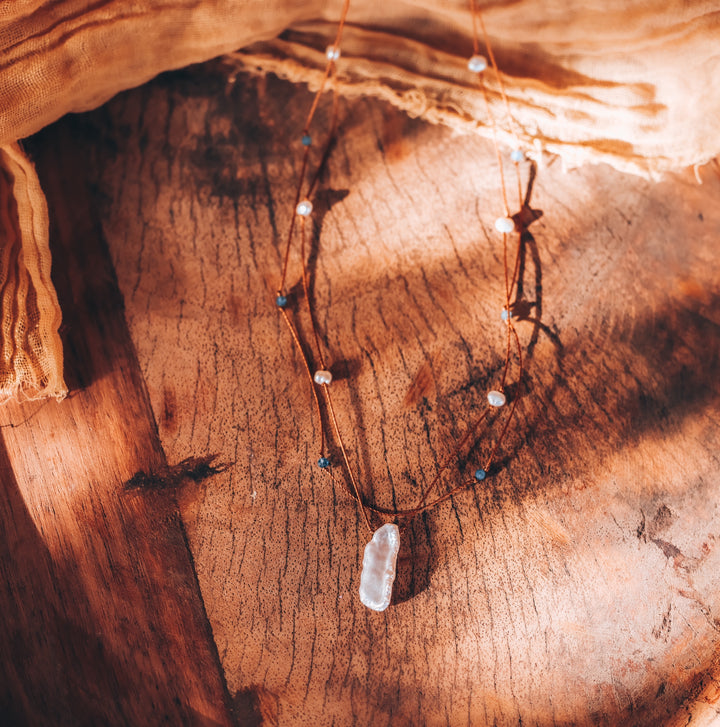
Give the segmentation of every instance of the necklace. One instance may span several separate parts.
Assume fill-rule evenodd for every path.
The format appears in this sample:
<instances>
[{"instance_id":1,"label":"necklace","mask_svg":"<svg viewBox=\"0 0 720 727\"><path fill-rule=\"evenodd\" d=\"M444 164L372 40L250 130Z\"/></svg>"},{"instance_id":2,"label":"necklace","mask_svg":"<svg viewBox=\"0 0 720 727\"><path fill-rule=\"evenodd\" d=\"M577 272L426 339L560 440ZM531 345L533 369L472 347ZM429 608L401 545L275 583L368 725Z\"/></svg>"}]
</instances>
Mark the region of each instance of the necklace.
<instances>
[{"instance_id":1,"label":"necklace","mask_svg":"<svg viewBox=\"0 0 720 727\"><path fill-rule=\"evenodd\" d=\"M334 484L333 463L329 455L324 414L333 433L341 456L340 461L349 482L349 492L359 505L365 523L372 536L364 551L359 591L361 603L374 611L383 611L390 605L400 543L400 528L395 520L408 519L447 500L457 493L481 482L491 473L496 456L514 417L523 375L522 349L513 318L513 296L518 282L522 236L520 222L510 214L505 174L485 74L491 67L514 139L518 138L503 83L482 17L474 0L470 3L473 33L473 52L467 63L468 71L476 75L484 98L499 170L503 215L496 219L494 226L503 246L504 300L500 318L506 328L505 356L499 383L488 392L486 404L446 458L433 479L421 494L418 505L407 509L388 509L373 505L363 498L341 431L331 391L333 376L316 324L316 313L312 304L307 260L309 228L314 208L312 200L328 158L337 127L338 99L335 83L342 36L351 0L345 0L334 40L326 49L326 62L321 84L314 96L301 133L302 161L294 199L294 211L286 239L275 303L299 352L311 388L313 405L320 435L318 468L329 473ZM480 467L475 469L473 477L440 494L436 492L442 479L459 455L478 433L483 423L499 431ZM316 167L311 171L311 153L314 145L311 129L321 98L329 85L332 92L331 122ZM291 301L288 283L291 252L298 242L301 265L300 278L304 311L310 330L309 342L303 341L296 320L301 313L300 301ZM522 185L519 165L526 157L517 145L510 156L516 174L519 210L523 207ZM517 369L514 395L509 403L507 390L513 358ZM374 530L370 515L387 522ZM487 58L480 54L480 35L484 42ZM494 413L506 407L509 412L503 417ZM514 251L509 250L511 237L516 240Z\"/></svg>"}]
</instances>

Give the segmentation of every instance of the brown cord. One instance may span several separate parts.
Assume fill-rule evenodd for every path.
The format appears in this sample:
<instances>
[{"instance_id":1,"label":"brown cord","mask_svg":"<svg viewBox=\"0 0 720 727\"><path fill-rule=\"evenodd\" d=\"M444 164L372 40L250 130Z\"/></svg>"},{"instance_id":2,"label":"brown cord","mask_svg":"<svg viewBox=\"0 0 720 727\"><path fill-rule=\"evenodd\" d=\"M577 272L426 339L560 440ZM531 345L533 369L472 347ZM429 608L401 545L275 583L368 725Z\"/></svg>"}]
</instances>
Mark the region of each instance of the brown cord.
<instances>
[{"instance_id":1,"label":"brown cord","mask_svg":"<svg viewBox=\"0 0 720 727\"><path fill-rule=\"evenodd\" d=\"M314 383L313 374L308 360L301 344L299 336L295 327L291 321L287 312L284 308L280 308L281 312L290 332L294 342L299 352L309 379L314 400L316 413L320 434L320 446L321 456L324 455L324 449L325 445L324 438L324 428L322 425L322 414L319 399Z\"/></svg>"},{"instance_id":2,"label":"brown cord","mask_svg":"<svg viewBox=\"0 0 720 727\"><path fill-rule=\"evenodd\" d=\"M346 451L344 444L338 425L328 385L322 385L328 405L328 409L330 416L339 444L346 468L352 484L353 492L355 499L362 505L363 501L360 495L358 486L353 473ZM365 507L361 507L368 530L372 533L373 529L370 523Z\"/></svg>"}]
</instances>

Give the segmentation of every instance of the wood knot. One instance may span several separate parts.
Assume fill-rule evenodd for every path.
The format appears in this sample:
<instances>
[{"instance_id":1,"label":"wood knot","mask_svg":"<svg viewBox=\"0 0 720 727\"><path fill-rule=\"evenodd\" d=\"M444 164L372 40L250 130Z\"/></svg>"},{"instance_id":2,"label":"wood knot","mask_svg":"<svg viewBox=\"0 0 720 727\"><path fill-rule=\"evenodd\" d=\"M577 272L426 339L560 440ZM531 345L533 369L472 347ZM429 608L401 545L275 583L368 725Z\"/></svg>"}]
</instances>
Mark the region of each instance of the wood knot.
<instances>
[{"instance_id":1,"label":"wood knot","mask_svg":"<svg viewBox=\"0 0 720 727\"><path fill-rule=\"evenodd\" d=\"M173 490L181 486L188 480L197 483L209 477L227 470L228 465L214 465L213 462L218 455L210 455L202 457L189 457L174 465L165 465L150 472L139 471L123 484L123 490L146 490L161 491Z\"/></svg>"}]
</instances>

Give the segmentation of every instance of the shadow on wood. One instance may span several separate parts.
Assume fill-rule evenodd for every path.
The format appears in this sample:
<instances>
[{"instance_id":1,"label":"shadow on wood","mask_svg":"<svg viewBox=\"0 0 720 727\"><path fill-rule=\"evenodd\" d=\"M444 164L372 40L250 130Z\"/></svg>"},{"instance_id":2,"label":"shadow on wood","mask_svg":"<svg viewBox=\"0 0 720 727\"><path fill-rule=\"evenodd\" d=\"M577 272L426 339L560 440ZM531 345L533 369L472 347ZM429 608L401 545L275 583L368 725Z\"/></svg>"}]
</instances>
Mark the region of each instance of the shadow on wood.
<instances>
[{"instance_id":1,"label":"shadow on wood","mask_svg":"<svg viewBox=\"0 0 720 727\"><path fill-rule=\"evenodd\" d=\"M0 457L3 490L0 500L2 563L0 654L4 724L53 725L113 725L167 723L215 726L231 724L229 705L181 525L172 499L123 492L122 483L136 471L161 466L165 461L123 315L122 302L81 171L83 164L52 127L31 144L52 213L53 274L65 320L66 375L73 392L64 402L9 404L0 413L3 441Z\"/></svg>"}]
</instances>

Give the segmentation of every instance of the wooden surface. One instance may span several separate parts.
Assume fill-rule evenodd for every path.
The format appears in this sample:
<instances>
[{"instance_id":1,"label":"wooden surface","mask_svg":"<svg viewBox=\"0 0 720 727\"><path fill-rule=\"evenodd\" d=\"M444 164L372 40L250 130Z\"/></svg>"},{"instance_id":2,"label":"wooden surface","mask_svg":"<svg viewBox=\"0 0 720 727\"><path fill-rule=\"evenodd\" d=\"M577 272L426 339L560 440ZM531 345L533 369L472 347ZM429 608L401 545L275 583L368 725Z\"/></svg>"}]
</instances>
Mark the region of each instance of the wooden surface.
<instances>
[{"instance_id":1,"label":"wooden surface","mask_svg":"<svg viewBox=\"0 0 720 727\"><path fill-rule=\"evenodd\" d=\"M227 471L177 492L206 610L236 714L242 724L316 725L682 725L717 693L720 616L718 368L720 285L714 251L720 228L720 178L712 165L702 170L703 186L683 174L654 185L598 167L564 173L556 161L539 170L529 203L539 218L529 227L520 331L529 366L513 427L491 479L414 520L404 532L394 602L384 614L369 613L357 600L360 558L368 536L340 475L333 481L316 467L317 439L308 384L273 302L282 238L288 223L299 160L299 130L310 99L305 91L270 79L227 82L227 72L213 65L165 77L116 99L99 112L66 123L68 145L89 177L125 302L126 316L168 461L214 455ZM493 382L502 363L501 261L492 223L498 212L497 171L490 146L407 118L375 101L342 105L340 137L317 196L315 217L323 233L313 244L313 294L333 370L342 426L366 496L383 505L412 506ZM138 532L136 547L151 549L151 534ZM490 444L482 438L472 468Z\"/></svg>"},{"instance_id":2,"label":"wooden surface","mask_svg":"<svg viewBox=\"0 0 720 727\"><path fill-rule=\"evenodd\" d=\"M1 725L230 725L229 702L175 505L167 496L124 491L123 483L139 471L151 471L165 464L145 389L124 320L122 300L98 224L97 201L90 198L84 161L74 151L78 141L76 126L62 124L41 134L31 145L50 204L54 278L64 314L63 334L67 379L72 392L67 401L4 406L1 412L2 440L0 451L0 720Z\"/></svg>"}]
</instances>

